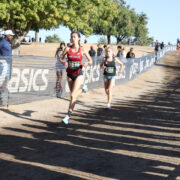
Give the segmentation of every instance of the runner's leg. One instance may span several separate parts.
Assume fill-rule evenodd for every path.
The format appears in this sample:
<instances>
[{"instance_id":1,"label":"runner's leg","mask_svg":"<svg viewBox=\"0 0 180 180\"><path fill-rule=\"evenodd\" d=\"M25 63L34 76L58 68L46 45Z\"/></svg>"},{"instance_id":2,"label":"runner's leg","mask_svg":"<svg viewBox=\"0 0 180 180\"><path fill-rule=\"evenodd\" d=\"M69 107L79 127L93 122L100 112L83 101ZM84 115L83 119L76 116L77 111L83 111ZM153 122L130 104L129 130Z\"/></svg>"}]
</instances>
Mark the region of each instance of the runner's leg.
<instances>
[{"instance_id":1,"label":"runner's leg","mask_svg":"<svg viewBox=\"0 0 180 180\"><path fill-rule=\"evenodd\" d=\"M108 103L110 106L112 99L112 91L115 79L113 78L114 79L110 79L108 82Z\"/></svg>"},{"instance_id":2,"label":"runner's leg","mask_svg":"<svg viewBox=\"0 0 180 180\"><path fill-rule=\"evenodd\" d=\"M83 80L83 76L81 75L79 75L74 82L72 88L71 95L71 99L69 107L69 111L72 112L74 108L76 100L78 96L82 91L81 87Z\"/></svg>"},{"instance_id":3,"label":"runner's leg","mask_svg":"<svg viewBox=\"0 0 180 180\"><path fill-rule=\"evenodd\" d=\"M105 81L104 82L104 86L106 95L108 95L108 83L109 85L108 80L107 80Z\"/></svg>"},{"instance_id":4,"label":"runner's leg","mask_svg":"<svg viewBox=\"0 0 180 180\"><path fill-rule=\"evenodd\" d=\"M59 68L56 72L57 77L56 82L56 93L59 89L60 91L60 70Z\"/></svg>"},{"instance_id":5,"label":"runner's leg","mask_svg":"<svg viewBox=\"0 0 180 180\"><path fill-rule=\"evenodd\" d=\"M62 122L66 124L70 123L69 122L70 116L72 112L67 111L69 112L67 114L62 120ZM74 84L73 80L69 77L67 77L67 79L70 91L72 94L73 84ZM71 104L71 99L70 102Z\"/></svg>"}]
</instances>

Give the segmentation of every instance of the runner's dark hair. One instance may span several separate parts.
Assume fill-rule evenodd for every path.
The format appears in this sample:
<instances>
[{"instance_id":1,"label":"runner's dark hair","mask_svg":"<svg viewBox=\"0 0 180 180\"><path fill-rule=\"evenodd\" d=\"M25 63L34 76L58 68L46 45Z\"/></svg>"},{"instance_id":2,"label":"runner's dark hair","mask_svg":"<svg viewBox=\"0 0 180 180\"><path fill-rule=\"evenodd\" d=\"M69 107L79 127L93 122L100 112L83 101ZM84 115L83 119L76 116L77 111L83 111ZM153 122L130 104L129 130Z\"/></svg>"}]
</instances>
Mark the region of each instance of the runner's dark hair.
<instances>
[{"instance_id":1,"label":"runner's dark hair","mask_svg":"<svg viewBox=\"0 0 180 180\"><path fill-rule=\"evenodd\" d=\"M79 32L77 31L72 31L71 34L71 38L73 34L77 34L79 38L81 38L81 36ZM80 41L79 39L78 45L79 43L79 46L81 46Z\"/></svg>"}]
</instances>

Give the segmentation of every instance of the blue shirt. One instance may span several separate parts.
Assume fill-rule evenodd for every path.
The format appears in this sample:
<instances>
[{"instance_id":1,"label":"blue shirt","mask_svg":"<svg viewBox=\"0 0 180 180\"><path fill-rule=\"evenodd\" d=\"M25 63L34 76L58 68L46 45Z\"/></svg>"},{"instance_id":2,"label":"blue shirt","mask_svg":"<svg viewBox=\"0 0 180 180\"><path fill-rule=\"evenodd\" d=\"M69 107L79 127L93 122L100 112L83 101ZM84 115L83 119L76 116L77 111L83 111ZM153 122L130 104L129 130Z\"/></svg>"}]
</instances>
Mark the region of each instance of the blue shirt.
<instances>
[{"instance_id":1,"label":"blue shirt","mask_svg":"<svg viewBox=\"0 0 180 180\"><path fill-rule=\"evenodd\" d=\"M3 38L0 42L0 55L3 56L11 56L12 54L12 50L10 42L5 38Z\"/></svg>"}]
</instances>

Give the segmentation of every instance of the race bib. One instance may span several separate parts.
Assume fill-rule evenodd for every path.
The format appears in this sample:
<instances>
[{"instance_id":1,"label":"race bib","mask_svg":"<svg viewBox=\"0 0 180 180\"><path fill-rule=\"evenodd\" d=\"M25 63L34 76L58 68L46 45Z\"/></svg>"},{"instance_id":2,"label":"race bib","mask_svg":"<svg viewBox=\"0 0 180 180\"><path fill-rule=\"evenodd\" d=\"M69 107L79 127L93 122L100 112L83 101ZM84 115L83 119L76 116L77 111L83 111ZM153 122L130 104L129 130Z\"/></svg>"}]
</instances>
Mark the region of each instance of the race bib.
<instances>
[{"instance_id":1,"label":"race bib","mask_svg":"<svg viewBox=\"0 0 180 180\"><path fill-rule=\"evenodd\" d=\"M106 67L105 71L108 73L113 74L114 72L114 67Z\"/></svg>"},{"instance_id":2,"label":"race bib","mask_svg":"<svg viewBox=\"0 0 180 180\"><path fill-rule=\"evenodd\" d=\"M72 69L78 69L80 66L80 62L78 61L69 61L69 68Z\"/></svg>"}]
</instances>

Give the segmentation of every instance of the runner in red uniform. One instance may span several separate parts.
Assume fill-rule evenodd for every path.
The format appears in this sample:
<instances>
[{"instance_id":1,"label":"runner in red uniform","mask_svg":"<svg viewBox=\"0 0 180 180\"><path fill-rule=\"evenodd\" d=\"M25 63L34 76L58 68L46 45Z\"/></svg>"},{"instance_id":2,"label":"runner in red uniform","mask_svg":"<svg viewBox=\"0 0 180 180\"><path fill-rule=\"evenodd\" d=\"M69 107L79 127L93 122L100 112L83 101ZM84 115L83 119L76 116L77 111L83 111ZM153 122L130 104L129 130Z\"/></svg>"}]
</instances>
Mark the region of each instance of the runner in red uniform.
<instances>
[{"instance_id":1,"label":"runner in red uniform","mask_svg":"<svg viewBox=\"0 0 180 180\"><path fill-rule=\"evenodd\" d=\"M78 96L82 91L81 86L83 82L83 78L82 67L86 67L85 68L90 64L92 64L92 60L88 53L85 50L80 44L80 34L77 32L72 32L71 34L71 38L72 46L66 48L63 53L62 57L60 58L60 62L65 66L67 67L66 72L67 70L67 79L69 87L71 94L71 98L67 115L62 120L63 123L68 124L71 115L75 105L75 102ZM82 59L83 55L87 58L88 62L85 62L83 65L82 63ZM64 59L67 54L67 61L64 61Z\"/></svg>"},{"instance_id":2,"label":"runner in red uniform","mask_svg":"<svg viewBox=\"0 0 180 180\"><path fill-rule=\"evenodd\" d=\"M71 81L76 81L74 80L78 77L76 76L82 75L82 51L80 46L77 52L73 52L73 51L72 47L70 47L67 53L68 64L68 68L66 69L67 73L67 76L73 80Z\"/></svg>"}]
</instances>

